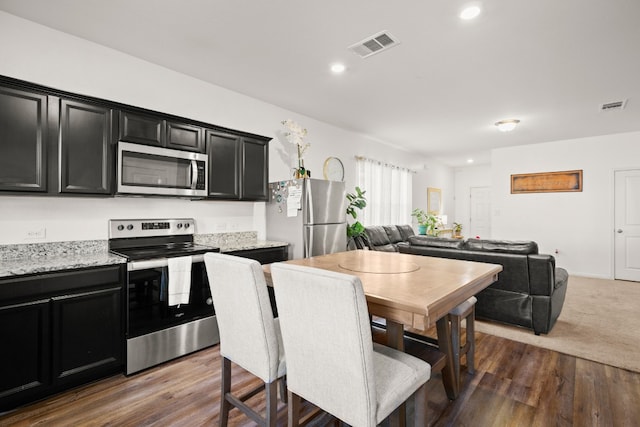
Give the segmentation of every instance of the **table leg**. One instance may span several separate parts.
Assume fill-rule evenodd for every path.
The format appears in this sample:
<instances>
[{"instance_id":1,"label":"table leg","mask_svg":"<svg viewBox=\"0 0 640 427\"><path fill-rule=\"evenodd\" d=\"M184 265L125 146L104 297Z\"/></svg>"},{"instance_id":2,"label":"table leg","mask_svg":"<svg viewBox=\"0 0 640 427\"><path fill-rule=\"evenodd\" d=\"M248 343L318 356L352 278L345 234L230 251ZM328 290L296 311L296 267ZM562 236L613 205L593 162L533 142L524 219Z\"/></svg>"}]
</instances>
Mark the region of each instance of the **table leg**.
<instances>
[{"instance_id":1,"label":"table leg","mask_svg":"<svg viewBox=\"0 0 640 427\"><path fill-rule=\"evenodd\" d=\"M404 351L404 325L387 319L386 324L387 346L394 348L400 351Z\"/></svg>"},{"instance_id":2,"label":"table leg","mask_svg":"<svg viewBox=\"0 0 640 427\"><path fill-rule=\"evenodd\" d=\"M446 357L446 363L442 370L443 382L447 396L452 400L456 399L459 393L459 385L457 381L456 382L453 360L453 351L451 337L451 328L447 316L445 315L436 322L438 342L439 350L444 353Z\"/></svg>"}]
</instances>

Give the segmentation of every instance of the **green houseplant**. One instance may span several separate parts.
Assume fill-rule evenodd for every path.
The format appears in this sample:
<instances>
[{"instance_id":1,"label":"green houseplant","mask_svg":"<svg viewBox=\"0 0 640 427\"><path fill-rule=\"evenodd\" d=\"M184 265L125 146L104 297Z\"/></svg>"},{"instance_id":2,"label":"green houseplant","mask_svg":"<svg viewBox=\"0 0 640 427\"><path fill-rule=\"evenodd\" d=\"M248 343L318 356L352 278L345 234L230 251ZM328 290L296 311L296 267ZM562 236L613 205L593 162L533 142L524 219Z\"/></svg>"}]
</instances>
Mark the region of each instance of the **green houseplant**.
<instances>
[{"instance_id":1,"label":"green houseplant","mask_svg":"<svg viewBox=\"0 0 640 427\"><path fill-rule=\"evenodd\" d=\"M454 237L459 237L461 236L461 232L463 227L461 223L455 222L454 221L453 226Z\"/></svg>"},{"instance_id":2,"label":"green houseplant","mask_svg":"<svg viewBox=\"0 0 640 427\"><path fill-rule=\"evenodd\" d=\"M437 223L437 217L430 213L425 212L424 209L416 208L412 211L411 215L416 218L418 225L418 230L419 234L423 235L427 234L432 235Z\"/></svg>"},{"instance_id":3,"label":"green houseplant","mask_svg":"<svg viewBox=\"0 0 640 427\"><path fill-rule=\"evenodd\" d=\"M354 193L347 193L346 197L349 203L345 212L352 217L355 221L347 226L347 248L356 249L355 240L359 238L366 236L365 228L357 219L357 210L361 210L367 206L365 195L366 191L362 191L357 185Z\"/></svg>"}]
</instances>

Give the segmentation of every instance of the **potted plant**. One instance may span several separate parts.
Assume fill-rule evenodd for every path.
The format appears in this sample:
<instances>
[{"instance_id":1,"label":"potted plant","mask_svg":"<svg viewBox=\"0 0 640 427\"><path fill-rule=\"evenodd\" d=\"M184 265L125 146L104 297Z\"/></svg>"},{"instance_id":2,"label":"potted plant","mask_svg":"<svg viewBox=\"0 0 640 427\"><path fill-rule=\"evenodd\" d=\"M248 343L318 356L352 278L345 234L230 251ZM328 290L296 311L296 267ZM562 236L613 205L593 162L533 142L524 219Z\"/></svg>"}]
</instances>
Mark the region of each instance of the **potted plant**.
<instances>
[{"instance_id":1,"label":"potted plant","mask_svg":"<svg viewBox=\"0 0 640 427\"><path fill-rule=\"evenodd\" d=\"M357 185L355 188L355 193L347 193L346 196L349 202L346 211L347 214L352 216L355 221L347 226L347 249L357 249L358 247L356 241L366 237L365 227L357 220L357 213L356 209L361 210L366 206L366 199L364 195L367 191L362 191Z\"/></svg>"},{"instance_id":2,"label":"potted plant","mask_svg":"<svg viewBox=\"0 0 640 427\"><path fill-rule=\"evenodd\" d=\"M461 232L463 227L461 223L455 222L453 224L453 229L454 237L458 238L461 237Z\"/></svg>"},{"instance_id":3,"label":"potted plant","mask_svg":"<svg viewBox=\"0 0 640 427\"><path fill-rule=\"evenodd\" d=\"M424 210L419 208L415 208L411 215L415 217L418 224L418 233L422 235L428 234L432 235L434 230L437 223L437 217L430 213L425 212Z\"/></svg>"}]
</instances>

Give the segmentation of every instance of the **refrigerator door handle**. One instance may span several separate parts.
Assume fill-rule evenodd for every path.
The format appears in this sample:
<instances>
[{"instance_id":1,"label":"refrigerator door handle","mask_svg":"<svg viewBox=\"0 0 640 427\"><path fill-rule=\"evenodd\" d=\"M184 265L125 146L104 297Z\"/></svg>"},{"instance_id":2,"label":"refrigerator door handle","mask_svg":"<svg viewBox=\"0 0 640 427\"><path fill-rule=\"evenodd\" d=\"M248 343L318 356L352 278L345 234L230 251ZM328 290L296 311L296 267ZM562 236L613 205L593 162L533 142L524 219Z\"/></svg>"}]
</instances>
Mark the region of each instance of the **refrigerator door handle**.
<instances>
[{"instance_id":1,"label":"refrigerator door handle","mask_svg":"<svg viewBox=\"0 0 640 427\"><path fill-rule=\"evenodd\" d=\"M303 258L307 258L311 256L311 251L313 239L313 227L304 227L305 233L305 235L303 245L304 245L303 252Z\"/></svg>"}]
</instances>

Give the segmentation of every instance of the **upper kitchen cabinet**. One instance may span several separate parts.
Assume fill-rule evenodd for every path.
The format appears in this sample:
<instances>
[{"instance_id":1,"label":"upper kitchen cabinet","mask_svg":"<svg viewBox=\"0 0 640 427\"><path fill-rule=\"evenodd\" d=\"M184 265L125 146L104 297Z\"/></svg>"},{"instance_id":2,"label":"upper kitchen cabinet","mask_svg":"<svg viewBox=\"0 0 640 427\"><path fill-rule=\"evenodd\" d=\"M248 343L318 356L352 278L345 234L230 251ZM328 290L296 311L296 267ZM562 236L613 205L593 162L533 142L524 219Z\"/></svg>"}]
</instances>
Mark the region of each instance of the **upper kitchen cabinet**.
<instances>
[{"instance_id":1,"label":"upper kitchen cabinet","mask_svg":"<svg viewBox=\"0 0 640 427\"><path fill-rule=\"evenodd\" d=\"M198 152L204 152L203 147L203 128L189 124L167 121L166 126L166 148L184 150Z\"/></svg>"},{"instance_id":2,"label":"upper kitchen cabinet","mask_svg":"<svg viewBox=\"0 0 640 427\"><path fill-rule=\"evenodd\" d=\"M7 87L0 87L0 190L27 192L47 192L47 116L48 97L44 94Z\"/></svg>"},{"instance_id":3,"label":"upper kitchen cabinet","mask_svg":"<svg viewBox=\"0 0 640 427\"><path fill-rule=\"evenodd\" d=\"M268 184L268 139L242 136L229 133L207 130L206 135L206 146L209 159L209 198L222 199L266 201Z\"/></svg>"},{"instance_id":4,"label":"upper kitchen cabinet","mask_svg":"<svg viewBox=\"0 0 640 427\"><path fill-rule=\"evenodd\" d=\"M242 164L241 197L244 200L268 201L268 140L262 139L243 137L241 147Z\"/></svg>"},{"instance_id":5,"label":"upper kitchen cabinet","mask_svg":"<svg viewBox=\"0 0 640 427\"><path fill-rule=\"evenodd\" d=\"M127 111L120 111L119 118L119 140L128 142L165 147L166 148L198 152L204 152L203 131L201 127L185 123L168 120L164 116Z\"/></svg>"},{"instance_id":6,"label":"upper kitchen cabinet","mask_svg":"<svg viewBox=\"0 0 640 427\"><path fill-rule=\"evenodd\" d=\"M208 190L209 196L213 198L230 199L240 199L240 136L206 130L206 144L209 163L209 181Z\"/></svg>"},{"instance_id":7,"label":"upper kitchen cabinet","mask_svg":"<svg viewBox=\"0 0 640 427\"><path fill-rule=\"evenodd\" d=\"M63 193L112 194L115 163L114 156L115 148L113 136L115 135L112 109L102 105L62 99L60 103L60 128L59 191Z\"/></svg>"},{"instance_id":8,"label":"upper kitchen cabinet","mask_svg":"<svg viewBox=\"0 0 640 427\"><path fill-rule=\"evenodd\" d=\"M124 111L120 111L119 116L119 140L148 145L163 146L165 131L165 120L158 117L130 112Z\"/></svg>"}]
</instances>

